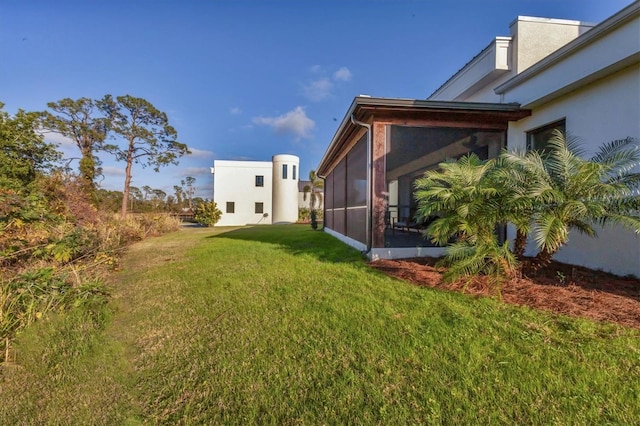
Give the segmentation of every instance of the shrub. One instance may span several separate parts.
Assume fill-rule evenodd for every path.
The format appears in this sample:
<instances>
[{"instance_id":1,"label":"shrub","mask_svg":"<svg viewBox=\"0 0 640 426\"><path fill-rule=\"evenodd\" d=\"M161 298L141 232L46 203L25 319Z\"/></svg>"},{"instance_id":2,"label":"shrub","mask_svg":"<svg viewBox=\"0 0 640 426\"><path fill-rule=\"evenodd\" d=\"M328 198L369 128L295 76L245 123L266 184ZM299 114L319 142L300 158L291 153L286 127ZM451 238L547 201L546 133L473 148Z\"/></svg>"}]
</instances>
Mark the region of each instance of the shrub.
<instances>
[{"instance_id":1,"label":"shrub","mask_svg":"<svg viewBox=\"0 0 640 426\"><path fill-rule=\"evenodd\" d=\"M200 204L196 207L194 217L195 221L200 224L206 226L213 226L221 219L222 213L217 207L216 203L212 201L208 201Z\"/></svg>"},{"instance_id":2,"label":"shrub","mask_svg":"<svg viewBox=\"0 0 640 426\"><path fill-rule=\"evenodd\" d=\"M521 266L526 239L531 237L536 244L537 252L533 267L545 266L560 248L567 244L571 229L595 238L594 223L621 225L640 235L640 199L637 194L640 186L640 173L633 171L640 163L640 150L635 139L629 138L604 144L592 159L582 159L583 152L577 140L558 132L549 141L545 151L503 152L498 159L483 161L474 154L467 155L454 162L441 163L439 170L432 170L416 181L417 220L438 217L425 229L425 235L435 243L445 245L453 241L446 249L444 263L451 268L445 277L452 279L486 273L498 279L513 273ZM517 234L512 252L505 243L500 245L494 231L510 223L516 226Z\"/></svg>"},{"instance_id":3,"label":"shrub","mask_svg":"<svg viewBox=\"0 0 640 426\"><path fill-rule=\"evenodd\" d=\"M298 220L301 221L308 221L310 218L310 210L307 208L303 207L298 209Z\"/></svg>"}]
</instances>

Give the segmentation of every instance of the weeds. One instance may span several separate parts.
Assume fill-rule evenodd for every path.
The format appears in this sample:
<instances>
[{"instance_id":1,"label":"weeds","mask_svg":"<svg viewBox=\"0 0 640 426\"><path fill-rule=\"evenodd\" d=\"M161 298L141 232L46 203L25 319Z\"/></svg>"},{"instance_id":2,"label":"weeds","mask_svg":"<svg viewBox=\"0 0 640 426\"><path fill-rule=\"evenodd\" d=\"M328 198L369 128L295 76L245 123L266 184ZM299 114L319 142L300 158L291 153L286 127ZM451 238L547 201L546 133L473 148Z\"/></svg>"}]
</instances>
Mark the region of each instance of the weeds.
<instances>
[{"instance_id":1,"label":"weeds","mask_svg":"<svg viewBox=\"0 0 640 426\"><path fill-rule=\"evenodd\" d=\"M39 190L26 195L14 190L0 190L0 267L0 341L4 343L4 350L0 355L0 362L9 361L11 341L27 326L51 313L61 313L90 301L104 303L108 294L101 283L106 270L117 267L119 255L123 248L136 241L176 230L179 226L179 220L168 215L149 214L132 216L123 221L116 216L101 215L77 194L74 182L52 178L42 183ZM73 209L67 201L73 201Z\"/></svg>"}]
</instances>

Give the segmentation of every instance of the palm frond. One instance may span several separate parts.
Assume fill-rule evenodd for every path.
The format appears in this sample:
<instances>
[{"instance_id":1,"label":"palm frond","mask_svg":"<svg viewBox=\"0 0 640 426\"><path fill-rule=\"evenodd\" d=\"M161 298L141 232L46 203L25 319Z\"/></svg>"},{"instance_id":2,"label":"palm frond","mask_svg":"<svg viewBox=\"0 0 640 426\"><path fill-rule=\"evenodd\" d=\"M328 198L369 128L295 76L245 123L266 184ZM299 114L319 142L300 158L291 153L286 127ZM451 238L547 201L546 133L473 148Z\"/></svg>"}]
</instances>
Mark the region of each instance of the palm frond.
<instances>
[{"instance_id":1,"label":"palm frond","mask_svg":"<svg viewBox=\"0 0 640 426\"><path fill-rule=\"evenodd\" d=\"M594 156L590 158L590 161L600 164L613 166L618 165L623 165L624 168L628 167L628 171L640 163L640 149L637 138L628 137L626 138L612 141L601 145L598 151Z\"/></svg>"},{"instance_id":2,"label":"palm frond","mask_svg":"<svg viewBox=\"0 0 640 426\"><path fill-rule=\"evenodd\" d=\"M546 251L554 254L568 239L568 235L569 227L568 223L563 220L560 215L556 214L552 211L547 211L535 218L532 234L537 247L541 251Z\"/></svg>"},{"instance_id":3,"label":"palm frond","mask_svg":"<svg viewBox=\"0 0 640 426\"><path fill-rule=\"evenodd\" d=\"M619 225L626 229L633 231L635 234L640 235L640 215L634 215L636 216L628 215L616 214L612 214L600 218L599 223L603 226L608 224L612 224Z\"/></svg>"}]
</instances>

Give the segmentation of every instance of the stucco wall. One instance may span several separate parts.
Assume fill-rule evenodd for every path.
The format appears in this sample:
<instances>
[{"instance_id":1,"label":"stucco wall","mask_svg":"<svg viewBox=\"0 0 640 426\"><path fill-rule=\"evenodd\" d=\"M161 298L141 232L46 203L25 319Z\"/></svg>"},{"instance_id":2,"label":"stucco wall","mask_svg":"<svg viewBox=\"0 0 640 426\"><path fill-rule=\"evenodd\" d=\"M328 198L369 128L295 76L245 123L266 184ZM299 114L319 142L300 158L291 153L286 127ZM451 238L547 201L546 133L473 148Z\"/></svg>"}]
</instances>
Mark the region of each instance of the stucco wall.
<instances>
[{"instance_id":1,"label":"stucco wall","mask_svg":"<svg viewBox=\"0 0 640 426\"><path fill-rule=\"evenodd\" d=\"M514 74L520 73L585 32L593 26L576 21L519 16L510 26L513 39L512 46L512 63Z\"/></svg>"},{"instance_id":2,"label":"stucco wall","mask_svg":"<svg viewBox=\"0 0 640 426\"><path fill-rule=\"evenodd\" d=\"M247 161L214 161L214 199L222 213L221 219L216 226L240 226L250 224L271 224L272 208L272 162ZM255 213L255 202L264 202L264 211L268 216ZM264 177L264 187L255 187L255 175L260 175ZM226 213L226 202L235 202L235 213Z\"/></svg>"},{"instance_id":3,"label":"stucco wall","mask_svg":"<svg viewBox=\"0 0 640 426\"><path fill-rule=\"evenodd\" d=\"M524 148L526 143L526 132L546 124L565 118L567 132L582 139L587 150L592 154L603 143L629 136L640 138L640 65L636 64L561 97L553 101L535 108L532 116L510 125L508 132L508 146L514 148ZM627 229L607 227L607 229L599 230L597 239L592 239L574 232L570 234L569 246L563 249L557 254L556 259L565 262L613 272L623 275L632 274L640 277L640 238Z\"/></svg>"},{"instance_id":4,"label":"stucco wall","mask_svg":"<svg viewBox=\"0 0 640 426\"><path fill-rule=\"evenodd\" d=\"M273 223L295 223L298 218L298 190L299 168L299 158L293 155L282 154L273 156L273 193L272 219ZM283 166L286 166L287 172L286 176L283 176Z\"/></svg>"}]
</instances>

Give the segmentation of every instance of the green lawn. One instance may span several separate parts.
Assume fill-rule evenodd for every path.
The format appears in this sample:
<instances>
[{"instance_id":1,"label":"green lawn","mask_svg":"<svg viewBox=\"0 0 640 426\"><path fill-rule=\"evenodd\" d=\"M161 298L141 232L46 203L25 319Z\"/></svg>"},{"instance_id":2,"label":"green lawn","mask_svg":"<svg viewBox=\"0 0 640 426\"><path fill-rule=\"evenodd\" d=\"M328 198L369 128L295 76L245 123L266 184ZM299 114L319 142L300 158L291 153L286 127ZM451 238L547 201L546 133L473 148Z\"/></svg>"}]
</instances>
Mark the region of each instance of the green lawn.
<instances>
[{"instance_id":1,"label":"green lawn","mask_svg":"<svg viewBox=\"0 0 640 426\"><path fill-rule=\"evenodd\" d=\"M132 246L111 284L112 301L108 309L81 310L66 317L42 321L22 335L18 342L20 367L6 367L0 382L0 424L33 423L76 424L426 424L635 424L640 418L640 332L501 304L497 301L415 287L368 268L360 254L321 232L294 225L244 228L192 228Z\"/></svg>"}]
</instances>

